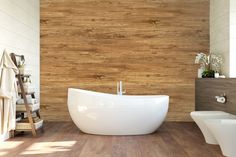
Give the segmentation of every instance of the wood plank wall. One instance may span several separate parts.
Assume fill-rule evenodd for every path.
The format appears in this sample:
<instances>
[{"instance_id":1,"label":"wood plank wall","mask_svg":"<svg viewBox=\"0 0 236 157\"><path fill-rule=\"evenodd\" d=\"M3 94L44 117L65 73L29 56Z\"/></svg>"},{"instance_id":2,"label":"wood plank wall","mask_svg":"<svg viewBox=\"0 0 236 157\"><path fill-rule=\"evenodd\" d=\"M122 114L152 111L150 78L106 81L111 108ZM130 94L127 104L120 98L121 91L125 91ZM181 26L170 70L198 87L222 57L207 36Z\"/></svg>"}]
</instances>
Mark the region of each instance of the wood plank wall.
<instances>
[{"instance_id":1,"label":"wood plank wall","mask_svg":"<svg viewBox=\"0 0 236 157\"><path fill-rule=\"evenodd\" d=\"M124 81L127 94L142 95L153 95L165 94L170 96L170 105L167 120L172 121L190 121L189 112L193 110L195 105L194 97L195 93L194 80L197 74L197 68L194 64L194 58L197 52L208 52L209 48L209 0L97 0L41 0L41 98L42 114L44 119L54 121L63 121L71 120L67 108L67 88L73 87L102 92L116 93L116 82L120 80Z\"/></svg>"}]
</instances>

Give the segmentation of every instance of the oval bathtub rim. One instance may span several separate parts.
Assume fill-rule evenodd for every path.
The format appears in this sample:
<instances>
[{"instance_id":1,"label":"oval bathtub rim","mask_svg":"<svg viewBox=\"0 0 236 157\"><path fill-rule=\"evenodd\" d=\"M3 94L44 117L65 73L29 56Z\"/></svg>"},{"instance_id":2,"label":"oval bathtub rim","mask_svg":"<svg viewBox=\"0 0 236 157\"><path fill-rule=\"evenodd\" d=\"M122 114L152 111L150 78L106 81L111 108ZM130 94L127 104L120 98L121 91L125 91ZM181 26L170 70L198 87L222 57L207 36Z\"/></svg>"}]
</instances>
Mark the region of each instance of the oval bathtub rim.
<instances>
[{"instance_id":1,"label":"oval bathtub rim","mask_svg":"<svg viewBox=\"0 0 236 157\"><path fill-rule=\"evenodd\" d=\"M119 97L130 98L149 98L147 99L154 98L161 98L165 97L169 99L169 96L167 95L120 95L107 93L94 91L88 90L77 88L68 88L68 92L72 90L73 91L75 91L88 94L96 95L111 96Z\"/></svg>"}]
</instances>

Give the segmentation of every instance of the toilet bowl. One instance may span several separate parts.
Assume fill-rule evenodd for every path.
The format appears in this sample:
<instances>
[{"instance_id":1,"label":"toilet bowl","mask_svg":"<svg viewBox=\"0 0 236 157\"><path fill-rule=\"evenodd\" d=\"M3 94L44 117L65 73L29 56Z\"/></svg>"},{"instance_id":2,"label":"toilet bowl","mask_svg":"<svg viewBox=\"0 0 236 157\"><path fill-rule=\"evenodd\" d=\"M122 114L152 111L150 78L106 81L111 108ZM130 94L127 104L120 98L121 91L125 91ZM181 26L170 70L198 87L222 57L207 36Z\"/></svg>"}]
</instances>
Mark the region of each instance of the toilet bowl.
<instances>
[{"instance_id":1,"label":"toilet bowl","mask_svg":"<svg viewBox=\"0 0 236 157\"><path fill-rule=\"evenodd\" d=\"M206 143L211 144L218 144L218 142L211 131L210 131L205 122L206 120L211 119L225 119L231 117L232 115L228 113L221 111L194 111L190 113L190 114L192 118L196 123L200 129L203 134L203 135L205 139Z\"/></svg>"},{"instance_id":2,"label":"toilet bowl","mask_svg":"<svg viewBox=\"0 0 236 157\"><path fill-rule=\"evenodd\" d=\"M236 157L236 147L235 149L236 143L236 135L235 137L236 129L236 119L234 115L233 119L210 119L205 121L205 122L207 126L219 143L220 147L222 151L223 155L230 157Z\"/></svg>"}]
</instances>

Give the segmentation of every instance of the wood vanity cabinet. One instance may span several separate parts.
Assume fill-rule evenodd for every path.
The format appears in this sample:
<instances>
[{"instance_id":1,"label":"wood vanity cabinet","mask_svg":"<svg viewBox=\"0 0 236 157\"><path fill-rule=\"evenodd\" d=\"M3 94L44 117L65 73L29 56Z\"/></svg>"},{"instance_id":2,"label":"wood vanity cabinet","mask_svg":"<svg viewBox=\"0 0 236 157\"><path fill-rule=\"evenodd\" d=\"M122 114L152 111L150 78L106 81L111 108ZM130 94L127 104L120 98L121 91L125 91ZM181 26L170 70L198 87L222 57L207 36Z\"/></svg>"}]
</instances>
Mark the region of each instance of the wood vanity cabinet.
<instances>
[{"instance_id":1,"label":"wood vanity cabinet","mask_svg":"<svg viewBox=\"0 0 236 157\"><path fill-rule=\"evenodd\" d=\"M210 111L223 111L228 112L234 114L236 114L236 78L226 78L222 79L210 78L197 78L195 81L195 103L196 111L205 111L203 110ZM224 104L217 102L215 96L220 96L224 94L226 94L227 101Z\"/></svg>"}]
</instances>

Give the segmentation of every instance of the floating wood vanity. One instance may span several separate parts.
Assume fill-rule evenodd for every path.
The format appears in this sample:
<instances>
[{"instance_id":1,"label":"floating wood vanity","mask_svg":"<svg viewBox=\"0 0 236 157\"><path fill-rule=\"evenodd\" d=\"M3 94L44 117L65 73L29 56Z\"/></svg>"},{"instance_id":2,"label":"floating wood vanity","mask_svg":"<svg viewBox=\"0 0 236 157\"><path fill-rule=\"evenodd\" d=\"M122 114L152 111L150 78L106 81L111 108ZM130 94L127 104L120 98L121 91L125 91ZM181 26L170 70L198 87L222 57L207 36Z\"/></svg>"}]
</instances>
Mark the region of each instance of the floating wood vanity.
<instances>
[{"instance_id":1,"label":"floating wood vanity","mask_svg":"<svg viewBox=\"0 0 236 157\"><path fill-rule=\"evenodd\" d=\"M228 112L234 114L236 114L236 78L226 78L222 79L210 78L199 78L195 80L195 106L197 111L209 110L216 111L216 110ZM221 103L217 102L215 96L220 96L222 95L225 94L227 99L226 103Z\"/></svg>"}]
</instances>

